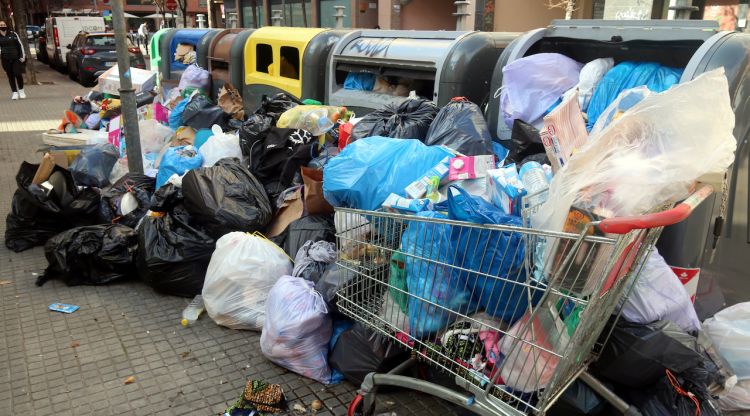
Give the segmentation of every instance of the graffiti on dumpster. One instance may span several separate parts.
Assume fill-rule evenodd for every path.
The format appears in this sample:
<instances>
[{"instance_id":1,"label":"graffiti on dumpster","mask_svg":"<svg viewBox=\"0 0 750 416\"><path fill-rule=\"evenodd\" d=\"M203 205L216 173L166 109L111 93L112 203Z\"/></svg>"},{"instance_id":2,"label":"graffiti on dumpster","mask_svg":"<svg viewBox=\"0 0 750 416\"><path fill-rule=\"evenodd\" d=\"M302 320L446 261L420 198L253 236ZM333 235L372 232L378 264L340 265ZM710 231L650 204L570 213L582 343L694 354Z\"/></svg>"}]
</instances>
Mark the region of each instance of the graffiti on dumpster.
<instances>
[{"instance_id":1,"label":"graffiti on dumpster","mask_svg":"<svg viewBox=\"0 0 750 416\"><path fill-rule=\"evenodd\" d=\"M357 55L370 57L383 56L385 55L394 39L390 38L373 39L371 38L361 38L355 40L347 46L347 49L356 53Z\"/></svg>"}]
</instances>

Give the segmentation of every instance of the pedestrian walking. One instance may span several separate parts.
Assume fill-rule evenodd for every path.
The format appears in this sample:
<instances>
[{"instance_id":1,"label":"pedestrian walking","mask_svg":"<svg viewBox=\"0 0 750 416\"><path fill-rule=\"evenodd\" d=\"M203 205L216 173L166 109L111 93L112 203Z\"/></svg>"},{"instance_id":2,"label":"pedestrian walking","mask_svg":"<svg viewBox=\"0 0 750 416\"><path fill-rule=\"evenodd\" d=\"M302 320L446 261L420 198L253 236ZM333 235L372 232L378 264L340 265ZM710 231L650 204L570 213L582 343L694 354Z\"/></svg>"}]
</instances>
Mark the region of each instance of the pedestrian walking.
<instances>
[{"instance_id":1,"label":"pedestrian walking","mask_svg":"<svg viewBox=\"0 0 750 416\"><path fill-rule=\"evenodd\" d=\"M23 75L26 57L24 49L19 36L14 32L9 29L5 21L0 20L0 59L2 62L2 67L8 77L12 92L11 100L25 99L26 95L24 90L23 79Z\"/></svg>"},{"instance_id":2,"label":"pedestrian walking","mask_svg":"<svg viewBox=\"0 0 750 416\"><path fill-rule=\"evenodd\" d=\"M148 23L143 22L140 26L138 30L138 34L140 39L144 46L146 51L146 55L149 55L148 46L148 40L149 30L147 24Z\"/></svg>"}]
</instances>

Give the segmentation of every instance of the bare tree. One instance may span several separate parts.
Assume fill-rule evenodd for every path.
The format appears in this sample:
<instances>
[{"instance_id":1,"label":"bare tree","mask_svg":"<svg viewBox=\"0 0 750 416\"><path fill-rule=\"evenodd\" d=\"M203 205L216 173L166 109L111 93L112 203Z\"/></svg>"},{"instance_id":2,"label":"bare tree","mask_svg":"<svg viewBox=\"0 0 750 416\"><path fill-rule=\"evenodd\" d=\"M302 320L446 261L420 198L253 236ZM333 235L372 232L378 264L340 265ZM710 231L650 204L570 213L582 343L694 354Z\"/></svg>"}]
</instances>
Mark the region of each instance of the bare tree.
<instances>
[{"instance_id":1,"label":"bare tree","mask_svg":"<svg viewBox=\"0 0 750 416\"><path fill-rule=\"evenodd\" d=\"M188 3L187 5L187 0L176 0L179 9L182 15L183 25L184 28L187 28L187 9Z\"/></svg>"},{"instance_id":2,"label":"bare tree","mask_svg":"<svg viewBox=\"0 0 750 416\"><path fill-rule=\"evenodd\" d=\"M308 24L306 10L306 0L301 0L302 12L303 21L303 25L304 27L308 27Z\"/></svg>"},{"instance_id":3,"label":"bare tree","mask_svg":"<svg viewBox=\"0 0 750 416\"><path fill-rule=\"evenodd\" d=\"M165 0L153 0L153 4L157 7L157 12L162 15L162 22L164 23L165 27L168 27L168 22L166 18Z\"/></svg>"},{"instance_id":4,"label":"bare tree","mask_svg":"<svg viewBox=\"0 0 750 416\"><path fill-rule=\"evenodd\" d=\"M550 9L560 8L565 10L565 19L568 20L572 19L572 15L576 8L576 0L547 0L547 7Z\"/></svg>"},{"instance_id":5,"label":"bare tree","mask_svg":"<svg viewBox=\"0 0 750 416\"><path fill-rule=\"evenodd\" d=\"M257 4L257 0L251 0L252 13L253 23L253 28L259 28L258 21Z\"/></svg>"},{"instance_id":6,"label":"bare tree","mask_svg":"<svg viewBox=\"0 0 750 416\"><path fill-rule=\"evenodd\" d=\"M26 33L27 17L27 5L26 0L12 0L12 4L13 14L16 32L20 39L25 52L26 59L25 63L27 79L28 83L34 85L38 84L38 83L34 69L34 60L32 59L28 42L28 37Z\"/></svg>"}]
</instances>

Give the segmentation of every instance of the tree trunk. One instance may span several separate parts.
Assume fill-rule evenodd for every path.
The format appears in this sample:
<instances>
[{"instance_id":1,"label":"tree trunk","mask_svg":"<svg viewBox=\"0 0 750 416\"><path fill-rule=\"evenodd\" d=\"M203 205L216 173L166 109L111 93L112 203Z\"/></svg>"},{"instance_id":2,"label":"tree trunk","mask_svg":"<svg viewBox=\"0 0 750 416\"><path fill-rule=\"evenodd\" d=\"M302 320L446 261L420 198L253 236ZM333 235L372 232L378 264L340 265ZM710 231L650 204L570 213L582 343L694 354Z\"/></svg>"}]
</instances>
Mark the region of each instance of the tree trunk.
<instances>
[{"instance_id":1,"label":"tree trunk","mask_svg":"<svg viewBox=\"0 0 750 416\"><path fill-rule=\"evenodd\" d=\"M572 19L572 15L575 9L575 0L567 0L566 7L566 11L565 18L566 20L570 20Z\"/></svg>"},{"instance_id":2,"label":"tree trunk","mask_svg":"<svg viewBox=\"0 0 750 416\"><path fill-rule=\"evenodd\" d=\"M12 0L12 5L15 23L16 32L20 39L25 52L26 59L25 63L27 79L27 83L34 85L38 84L35 73L33 59L31 55L26 33L27 13L26 0Z\"/></svg>"},{"instance_id":3,"label":"tree trunk","mask_svg":"<svg viewBox=\"0 0 750 416\"><path fill-rule=\"evenodd\" d=\"M259 28L258 23L257 4L257 0L252 0L251 5L252 9L253 27L254 28Z\"/></svg>"},{"instance_id":4,"label":"tree trunk","mask_svg":"<svg viewBox=\"0 0 750 416\"><path fill-rule=\"evenodd\" d=\"M303 21L303 25L304 27L308 27L308 22L306 12L306 0L301 0L302 11Z\"/></svg>"},{"instance_id":5,"label":"tree trunk","mask_svg":"<svg viewBox=\"0 0 750 416\"><path fill-rule=\"evenodd\" d=\"M177 2L179 7L182 14L183 26L183 28L187 28L187 0L178 0Z\"/></svg>"}]
</instances>

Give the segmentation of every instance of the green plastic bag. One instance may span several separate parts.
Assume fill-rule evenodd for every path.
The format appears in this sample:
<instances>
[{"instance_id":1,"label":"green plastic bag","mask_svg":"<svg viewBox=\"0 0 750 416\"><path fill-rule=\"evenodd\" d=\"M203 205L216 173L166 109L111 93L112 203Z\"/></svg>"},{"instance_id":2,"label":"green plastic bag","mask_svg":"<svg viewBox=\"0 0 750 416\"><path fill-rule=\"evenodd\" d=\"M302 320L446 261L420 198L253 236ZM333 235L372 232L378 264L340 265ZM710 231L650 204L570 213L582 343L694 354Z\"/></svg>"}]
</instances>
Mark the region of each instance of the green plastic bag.
<instances>
[{"instance_id":1,"label":"green plastic bag","mask_svg":"<svg viewBox=\"0 0 750 416\"><path fill-rule=\"evenodd\" d=\"M403 313L408 313L408 291L405 266L406 256L399 251L394 251L390 261L389 283L391 286L389 289L391 297ZM395 289L395 288L403 290L403 292Z\"/></svg>"}]
</instances>

